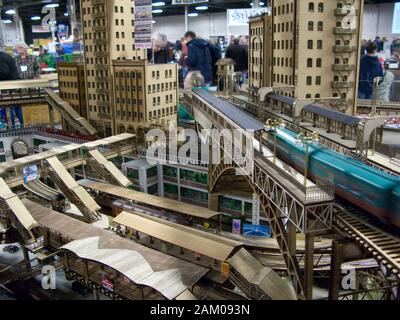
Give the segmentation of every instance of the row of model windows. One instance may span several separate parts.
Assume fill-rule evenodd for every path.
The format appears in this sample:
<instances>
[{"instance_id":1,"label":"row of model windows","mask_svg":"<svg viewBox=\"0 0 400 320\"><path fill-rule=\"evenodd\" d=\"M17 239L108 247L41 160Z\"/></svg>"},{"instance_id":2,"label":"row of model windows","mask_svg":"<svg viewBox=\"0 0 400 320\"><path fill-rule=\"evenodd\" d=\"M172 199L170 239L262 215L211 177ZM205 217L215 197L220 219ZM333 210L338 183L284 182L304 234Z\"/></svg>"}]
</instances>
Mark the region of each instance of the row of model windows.
<instances>
[{"instance_id":1,"label":"row of model windows","mask_svg":"<svg viewBox=\"0 0 400 320\"><path fill-rule=\"evenodd\" d=\"M93 65L95 63L97 65L107 65L108 61L107 58L86 58L86 62L88 66L89 64Z\"/></svg>"},{"instance_id":2,"label":"row of model windows","mask_svg":"<svg viewBox=\"0 0 400 320\"><path fill-rule=\"evenodd\" d=\"M160 105L161 103L161 97L153 97L153 106ZM173 94L170 94L165 96L165 102L168 103L173 102Z\"/></svg>"},{"instance_id":3,"label":"row of model windows","mask_svg":"<svg viewBox=\"0 0 400 320\"><path fill-rule=\"evenodd\" d=\"M293 41L291 40L275 40L273 43L273 49L292 50L293 46Z\"/></svg>"},{"instance_id":4,"label":"row of model windows","mask_svg":"<svg viewBox=\"0 0 400 320\"><path fill-rule=\"evenodd\" d=\"M134 79L136 78L141 79L142 77L142 73L138 71L132 72L127 72L119 71L121 72L116 72L115 77L118 78L130 78Z\"/></svg>"},{"instance_id":5,"label":"row of model windows","mask_svg":"<svg viewBox=\"0 0 400 320\"><path fill-rule=\"evenodd\" d=\"M101 107L101 108L99 107L98 111L104 113L110 114L111 112L110 107L104 108L106 107ZM89 107L89 111L92 112L97 112L97 107L95 106L90 105Z\"/></svg>"},{"instance_id":6,"label":"row of model windows","mask_svg":"<svg viewBox=\"0 0 400 320\"><path fill-rule=\"evenodd\" d=\"M119 91L125 92L126 91L130 92L131 91L135 92L136 90L136 86L134 85L130 86L132 85L127 85L126 87L122 85L121 86L117 85L116 86L116 90ZM138 91L140 92L144 89L143 88L140 84L138 87Z\"/></svg>"},{"instance_id":7,"label":"row of model windows","mask_svg":"<svg viewBox=\"0 0 400 320\"><path fill-rule=\"evenodd\" d=\"M167 115L173 115L177 111L177 107L175 106L176 107L163 108L158 110L152 111L149 112L149 117L151 120L154 116L154 118Z\"/></svg>"},{"instance_id":8,"label":"row of model windows","mask_svg":"<svg viewBox=\"0 0 400 320\"><path fill-rule=\"evenodd\" d=\"M283 23L285 22L274 24L273 28L273 32L275 33L278 32L288 32L293 31L293 21L291 21L289 25L289 22Z\"/></svg>"},{"instance_id":9,"label":"row of model windows","mask_svg":"<svg viewBox=\"0 0 400 320\"><path fill-rule=\"evenodd\" d=\"M278 57L274 57L273 60L273 65L275 66L288 67L293 67L292 58L285 58L281 57L281 58Z\"/></svg>"},{"instance_id":10,"label":"row of model windows","mask_svg":"<svg viewBox=\"0 0 400 320\"><path fill-rule=\"evenodd\" d=\"M293 77L291 76L286 75L278 74L273 73L273 74L272 78L273 82L277 82L283 84L289 85L293 85L295 83L292 83Z\"/></svg>"},{"instance_id":11,"label":"row of model windows","mask_svg":"<svg viewBox=\"0 0 400 320\"><path fill-rule=\"evenodd\" d=\"M176 89L177 85L176 82L166 82L164 86L164 83L159 84L161 83L150 85L148 85L148 93L164 92L164 90L168 91L171 90Z\"/></svg>"},{"instance_id":12,"label":"row of model windows","mask_svg":"<svg viewBox=\"0 0 400 320\"><path fill-rule=\"evenodd\" d=\"M74 82L68 81L60 81L59 83L60 87L65 88L78 88L78 84L75 80Z\"/></svg>"},{"instance_id":13,"label":"row of model windows","mask_svg":"<svg viewBox=\"0 0 400 320\"><path fill-rule=\"evenodd\" d=\"M130 112L122 111L118 110L117 112L117 116L119 117L123 116L122 117L128 116L126 117L131 118L133 113L133 117L136 118L137 118L137 117L139 113L139 118L142 119L143 119L143 114L142 112L136 113L138 112L132 112L134 113Z\"/></svg>"},{"instance_id":14,"label":"row of model windows","mask_svg":"<svg viewBox=\"0 0 400 320\"><path fill-rule=\"evenodd\" d=\"M58 72L60 76L66 76L75 77L77 76L77 72L76 70L72 70L64 69L59 68ZM84 76L83 71L81 71L81 75Z\"/></svg>"},{"instance_id":15,"label":"row of model windows","mask_svg":"<svg viewBox=\"0 0 400 320\"><path fill-rule=\"evenodd\" d=\"M289 8L289 4L284 5L280 6L277 6L273 8L273 14L274 16L279 15L285 15L283 14L293 13L294 6L293 2L291 3ZM290 9L290 12L289 11Z\"/></svg>"},{"instance_id":16,"label":"row of model windows","mask_svg":"<svg viewBox=\"0 0 400 320\"><path fill-rule=\"evenodd\" d=\"M64 92L60 92L60 97L63 99L70 99L79 100L79 95L76 93Z\"/></svg>"},{"instance_id":17,"label":"row of model windows","mask_svg":"<svg viewBox=\"0 0 400 320\"><path fill-rule=\"evenodd\" d=\"M153 80L155 78L159 79L160 75L160 71L152 71L152 76ZM172 70L165 70L165 78L172 78Z\"/></svg>"}]
</instances>

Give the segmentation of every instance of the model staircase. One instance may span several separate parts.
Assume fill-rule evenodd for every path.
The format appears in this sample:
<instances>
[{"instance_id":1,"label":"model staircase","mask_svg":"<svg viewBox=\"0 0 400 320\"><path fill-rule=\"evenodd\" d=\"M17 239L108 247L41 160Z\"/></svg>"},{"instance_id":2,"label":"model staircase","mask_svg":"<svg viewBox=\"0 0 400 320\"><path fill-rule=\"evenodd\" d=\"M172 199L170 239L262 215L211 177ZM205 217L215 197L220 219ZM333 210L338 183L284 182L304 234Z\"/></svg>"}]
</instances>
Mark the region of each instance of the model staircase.
<instances>
[{"instance_id":1,"label":"model staircase","mask_svg":"<svg viewBox=\"0 0 400 320\"><path fill-rule=\"evenodd\" d=\"M68 103L64 101L55 93L51 89L46 89L46 100L51 107L61 113L62 116L68 124L72 126L75 130L84 135L93 135L96 133L96 129L84 118L77 113Z\"/></svg>"},{"instance_id":2,"label":"model staircase","mask_svg":"<svg viewBox=\"0 0 400 320\"><path fill-rule=\"evenodd\" d=\"M101 208L99 206L87 192L86 190L77 184L77 183L63 166L61 162L55 157L46 160L50 166L49 170L49 174L53 181L60 189L68 200L76 206L86 219L90 223L98 221L101 217L99 212Z\"/></svg>"},{"instance_id":3,"label":"model staircase","mask_svg":"<svg viewBox=\"0 0 400 320\"><path fill-rule=\"evenodd\" d=\"M132 184L129 179L125 177L122 173L112 162L107 160L98 150L92 150L88 152L91 156L93 158L87 161L87 162L96 172L101 173L105 180L111 183L115 183L122 187L130 187Z\"/></svg>"}]
</instances>

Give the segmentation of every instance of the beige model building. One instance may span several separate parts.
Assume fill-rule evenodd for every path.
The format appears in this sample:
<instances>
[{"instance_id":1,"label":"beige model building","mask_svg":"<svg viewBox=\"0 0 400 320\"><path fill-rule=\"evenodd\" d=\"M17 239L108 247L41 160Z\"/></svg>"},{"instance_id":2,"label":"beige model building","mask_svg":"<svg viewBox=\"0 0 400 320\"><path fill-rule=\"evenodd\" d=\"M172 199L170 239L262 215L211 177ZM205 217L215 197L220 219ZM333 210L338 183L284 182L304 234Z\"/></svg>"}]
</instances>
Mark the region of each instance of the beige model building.
<instances>
[{"instance_id":1,"label":"beige model building","mask_svg":"<svg viewBox=\"0 0 400 320\"><path fill-rule=\"evenodd\" d=\"M116 133L116 129L114 119L116 115L113 98L113 76L112 61L127 59L133 60L146 59L146 54L145 50L136 50L134 46L134 1L130 0L81 0L81 16L85 57L86 84L89 118L90 123L98 130L100 135L109 136Z\"/></svg>"},{"instance_id":2,"label":"beige model building","mask_svg":"<svg viewBox=\"0 0 400 320\"><path fill-rule=\"evenodd\" d=\"M336 97L341 97L347 101L347 106L346 112L353 113L358 89L357 79L360 54L359 48L361 37L360 28L362 21L360 14L363 10L363 0L331 0L327 1L291 0L272 0L271 4L272 12L272 17L263 16L250 22L250 32L270 30L266 35L250 36L260 40L253 40L255 44L262 40L271 44L272 51L268 52L269 45L264 47L263 57L259 57L261 48L250 45L250 59L256 59L255 75L249 79L249 88L257 89L261 86L268 86L268 80L264 78L261 84L258 78L258 70L269 70L268 61L272 61L271 75L272 81L272 86L279 87L294 85L296 89L294 96L299 99L304 98L314 99ZM271 18L272 29L265 27ZM257 57L262 59L257 64Z\"/></svg>"},{"instance_id":3,"label":"beige model building","mask_svg":"<svg viewBox=\"0 0 400 320\"><path fill-rule=\"evenodd\" d=\"M259 90L263 87L272 87L272 67L271 63L272 55L272 17L268 14L262 14L264 15L257 16L251 19L249 25L249 71L248 69L249 84L248 88L251 96L256 99Z\"/></svg>"},{"instance_id":4,"label":"beige model building","mask_svg":"<svg viewBox=\"0 0 400 320\"><path fill-rule=\"evenodd\" d=\"M79 114L86 119L88 119L88 114L86 96L86 92L85 73L84 64L79 62L62 62L57 64L58 77L59 83L59 95L62 99L70 104L75 110ZM63 119L62 127L66 130L70 130L72 129Z\"/></svg>"},{"instance_id":5,"label":"beige model building","mask_svg":"<svg viewBox=\"0 0 400 320\"><path fill-rule=\"evenodd\" d=\"M178 81L178 64L150 64L145 60L136 61L130 60L113 60L114 89L114 106L116 115L115 120L118 133L129 132L133 132L138 133L140 137L142 132L151 126L158 125L163 127L172 122L177 122L177 116L179 92Z\"/></svg>"}]
</instances>

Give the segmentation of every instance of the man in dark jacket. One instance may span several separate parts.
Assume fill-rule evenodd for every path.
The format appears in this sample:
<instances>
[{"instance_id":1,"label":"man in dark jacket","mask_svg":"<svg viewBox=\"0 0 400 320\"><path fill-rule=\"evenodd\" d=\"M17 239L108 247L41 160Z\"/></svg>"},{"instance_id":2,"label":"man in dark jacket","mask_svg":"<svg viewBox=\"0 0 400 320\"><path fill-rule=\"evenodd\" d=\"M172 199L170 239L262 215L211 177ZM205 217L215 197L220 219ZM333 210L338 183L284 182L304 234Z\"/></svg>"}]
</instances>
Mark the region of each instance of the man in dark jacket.
<instances>
[{"instance_id":1,"label":"man in dark jacket","mask_svg":"<svg viewBox=\"0 0 400 320\"><path fill-rule=\"evenodd\" d=\"M200 71L205 80L206 84L210 84L213 80L212 59L209 47L209 43L204 40L196 38L196 34L191 31L187 31L184 37L188 47L188 55L184 62L188 66L189 72L194 71Z\"/></svg>"},{"instance_id":2,"label":"man in dark jacket","mask_svg":"<svg viewBox=\"0 0 400 320\"><path fill-rule=\"evenodd\" d=\"M8 54L4 52L0 51L0 81L6 81L17 80L19 79L19 75L16 64L15 60Z\"/></svg>"},{"instance_id":3,"label":"man in dark jacket","mask_svg":"<svg viewBox=\"0 0 400 320\"><path fill-rule=\"evenodd\" d=\"M372 99L373 87L373 82L376 77L383 77L383 70L382 65L377 56L376 57L377 51L377 45L373 42L369 42L366 47L367 54L362 57L360 64L359 94L359 99Z\"/></svg>"},{"instance_id":4,"label":"man in dark jacket","mask_svg":"<svg viewBox=\"0 0 400 320\"><path fill-rule=\"evenodd\" d=\"M247 70L248 70L248 55L247 51L244 46L240 45L240 39L238 38L234 38L232 44L228 46L225 56L226 58L230 58L236 62L235 68L235 72L243 72Z\"/></svg>"}]
</instances>

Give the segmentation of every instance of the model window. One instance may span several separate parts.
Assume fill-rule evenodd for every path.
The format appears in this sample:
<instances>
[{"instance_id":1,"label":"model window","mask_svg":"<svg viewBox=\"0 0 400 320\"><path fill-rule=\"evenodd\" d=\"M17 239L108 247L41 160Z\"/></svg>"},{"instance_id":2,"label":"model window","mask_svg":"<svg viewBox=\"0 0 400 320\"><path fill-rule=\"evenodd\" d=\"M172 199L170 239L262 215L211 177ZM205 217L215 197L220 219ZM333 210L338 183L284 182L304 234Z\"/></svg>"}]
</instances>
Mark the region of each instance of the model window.
<instances>
[{"instance_id":1,"label":"model window","mask_svg":"<svg viewBox=\"0 0 400 320\"><path fill-rule=\"evenodd\" d=\"M308 29L309 31L313 31L314 29L314 25L313 21L309 21L308 24Z\"/></svg>"},{"instance_id":2,"label":"model window","mask_svg":"<svg viewBox=\"0 0 400 320\"><path fill-rule=\"evenodd\" d=\"M318 5L318 12L322 13L323 11L324 13L324 3L320 2Z\"/></svg>"},{"instance_id":3,"label":"model window","mask_svg":"<svg viewBox=\"0 0 400 320\"><path fill-rule=\"evenodd\" d=\"M308 99L311 98L311 94L306 94L306 98Z\"/></svg>"},{"instance_id":4,"label":"model window","mask_svg":"<svg viewBox=\"0 0 400 320\"><path fill-rule=\"evenodd\" d=\"M309 49L313 49L313 40L308 40L307 44L307 48Z\"/></svg>"},{"instance_id":5,"label":"model window","mask_svg":"<svg viewBox=\"0 0 400 320\"><path fill-rule=\"evenodd\" d=\"M322 59L320 58L319 57L316 61L316 67L317 67L321 68L322 66Z\"/></svg>"},{"instance_id":6,"label":"model window","mask_svg":"<svg viewBox=\"0 0 400 320\"><path fill-rule=\"evenodd\" d=\"M321 76L317 76L316 79L316 85L321 85Z\"/></svg>"},{"instance_id":7,"label":"model window","mask_svg":"<svg viewBox=\"0 0 400 320\"><path fill-rule=\"evenodd\" d=\"M318 23L318 31L323 31L323 23L324 22L320 21Z\"/></svg>"},{"instance_id":8,"label":"model window","mask_svg":"<svg viewBox=\"0 0 400 320\"><path fill-rule=\"evenodd\" d=\"M322 40L317 40L317 49L321 50L322 48Z\"/></svg>"},{"instance_id":9,"label":"model window","mask_svg":"<svg viewBox=\"0 0 400 320\"><path fill-rule=\"evenodd\" d=\"M307 61L307 66L308 68L312 68L313 63L312 62L312 58L308 58Z\"/></svg>"},{"instance_id":10,"label":"model window","mask_svg":"<svg viewBox=\"0 0 400 320\"><path fill-rule=\"evenodd\" d=\"M310 86L312 85L312 77L311 76L307 76L306 80L306 84Z\"/></svg>"},{"instance_id":11,"label":"model window","mask_svg":"<svg viewBox=\"0 0 400 320\"><path fill-rule=\"evenodd\" d=\"M310 1L308 11L310 12L314 12L314 4L315 3L311 2Z\"/></svg>"}]
</instances>

